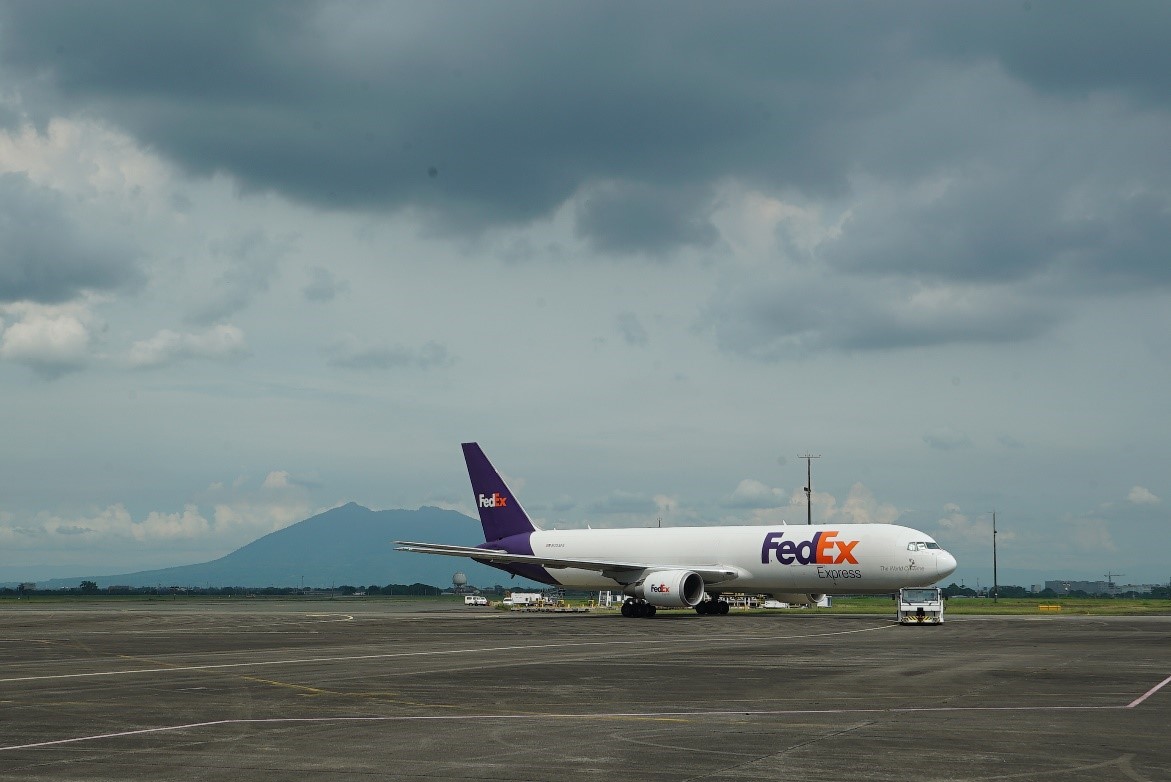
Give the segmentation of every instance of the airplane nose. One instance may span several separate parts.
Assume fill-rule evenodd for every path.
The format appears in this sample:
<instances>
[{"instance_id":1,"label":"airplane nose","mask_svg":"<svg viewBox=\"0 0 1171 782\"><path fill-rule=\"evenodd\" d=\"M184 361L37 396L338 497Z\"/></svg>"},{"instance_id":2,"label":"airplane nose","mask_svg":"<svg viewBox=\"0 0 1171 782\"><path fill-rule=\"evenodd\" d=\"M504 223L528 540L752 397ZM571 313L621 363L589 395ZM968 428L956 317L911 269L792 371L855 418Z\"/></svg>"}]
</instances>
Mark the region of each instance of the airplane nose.
<instances>
[{"instance_id":1,"label":"airplane nose","mask_svg":"<svg viewBox=\"0 0 1171 782\"><path fill-rule=\"evenodd\" d=\"M946 577L955 571L958 565L957 560L950 553L941 550L937 552L936 561L937 577L940 578Z\"/></svg>"}]
</instances>

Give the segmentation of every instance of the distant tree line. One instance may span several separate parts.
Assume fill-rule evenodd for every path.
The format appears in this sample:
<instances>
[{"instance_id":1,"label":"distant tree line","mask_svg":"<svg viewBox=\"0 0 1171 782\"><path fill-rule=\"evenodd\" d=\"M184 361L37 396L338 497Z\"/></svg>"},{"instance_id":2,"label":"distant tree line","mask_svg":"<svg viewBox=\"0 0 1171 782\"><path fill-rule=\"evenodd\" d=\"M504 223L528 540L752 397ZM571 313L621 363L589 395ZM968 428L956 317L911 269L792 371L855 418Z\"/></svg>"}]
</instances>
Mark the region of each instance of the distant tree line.
<instances>
[{"instance_id":1,"label":"distant tree line","mask_svg":"<svg viewBox=\"0 0 1171 782\"><path fill-rule=\"evenodd\" d=\"M346 595L352 595L360 592L369 595L427 596L436 596L442 594L443 589L430 585L417 582L409 585L391 584L385 586L373 585L365 587L361 586L343 585L337 588L340 593Z\"/></svg>"},{"instance_id":2,"label":"distant tree line","mask_svg":"<svg viewBox=\"0 0 1171 782\"><path fill-rule=\"evenodd\" d=\"M986 597L991 596L992 588L973 589L953 583L943 589L945 597ZM1024 587L1012 585L1000 585L997 593L999 597L1022 597L1039 596L1039 594L1031 592Z\"/></svg>"},{"instance_id":3,"label":"distant tree line","mask_svg":"<svg viewBox=\"0 0 1171 782\"><path fill-rule=\"evenodd\" d=\"M424 583L376 585L365 587L346 585L334 588L270 587L200 587L154 586L146 587L114 586L100 588L96 582L87 579L75 587L48 589L30 588L26 585L0 588L0 597L51 596L135 595L140 596L160 595L251 596L287 596L332 594L351 595L360 592L370 595L435 596L443 594L444 589Z\"/></svg>"},{"instance_id":4,"label":"distant tree line","mask_svg":"<svg viewBox=\"0 0 1171 782\"><path fill-rule=\"evenodd\" d=\"M1068 597L1089 598L1093 597L1106 599L1117 598L1138 598L1171 599L1171 586L1156 586L1149 592L1122 591L1107 594L1103 593L1093 594L1080 590L1074 590L1067 593L1059 593L1047 588L1036 593L1021 586L1011 585L1000 585L996 590L997 597L1015 598L1024 597L1051 598ZM989 587L983 587L978 590L952 583L942 590L946 597L991 597L993 589Z\"/></svg>"}]
</instances>

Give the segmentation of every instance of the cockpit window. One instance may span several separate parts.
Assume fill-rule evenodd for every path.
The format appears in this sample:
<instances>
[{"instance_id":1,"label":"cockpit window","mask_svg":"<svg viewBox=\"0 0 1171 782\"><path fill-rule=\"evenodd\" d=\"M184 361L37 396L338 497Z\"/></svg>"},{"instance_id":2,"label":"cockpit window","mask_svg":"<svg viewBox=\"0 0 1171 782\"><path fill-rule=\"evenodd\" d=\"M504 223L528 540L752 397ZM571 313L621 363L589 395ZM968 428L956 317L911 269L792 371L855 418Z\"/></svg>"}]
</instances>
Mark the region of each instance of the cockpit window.
<instances>
[{"instance_id":1,"label":"cockpit window","mask_svg":"<svg viewBox=\"0 0 1171 782\"><path fill-rule=\"evenodd\" d=\"M926 547L929 549L940 549L940 547L937 543L929 541L930 542L926 542Z\"/></svg>"},{"instance_id":2,"label":"cockpit window","mask_svg":"<svg viewBox=\"0 0 1171 782\"><path fill-rule=\"evenodd\" d=\"M917 541L908 543L907 548L908 551L922 551L930 549L937 550L941 547L936 543L932 541Z\"/></svg>"}]
</instances>

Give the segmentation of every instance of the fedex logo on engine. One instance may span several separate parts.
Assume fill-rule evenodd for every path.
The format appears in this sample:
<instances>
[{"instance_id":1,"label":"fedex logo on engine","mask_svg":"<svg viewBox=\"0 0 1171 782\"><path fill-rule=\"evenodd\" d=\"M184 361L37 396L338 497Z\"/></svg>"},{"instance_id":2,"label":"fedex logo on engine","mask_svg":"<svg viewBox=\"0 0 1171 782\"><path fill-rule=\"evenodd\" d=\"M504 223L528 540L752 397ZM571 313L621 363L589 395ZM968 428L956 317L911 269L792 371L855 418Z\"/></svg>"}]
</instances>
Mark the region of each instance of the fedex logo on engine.
<instances>
[{"instance_id":1,"label":"fedex logo on engine","mask_svg":"<svg viewBox=\"0 0 1171 782\"><path fill-rule=\"evenodd\" d=\"M652 592L659 593L670 593L670 589L668 585L664 584L652 584L650 588Z\"/></svg>"},{"instance_id":2,"label":"fedex logo on engine","mask_svg":"<svg viewBox=\"0 0 1171 782\"><path fill-rule=\"evenodd\" d=\"M478 502L480 508L492 508L505 507L507 503L507 497L498 493L493 493L490 497L483 494L478 494Z\"/></svg>"},{"instance_id":3,"label":"fedex logo on engine","mask_svg":"<svg viewBox=\"0 0 1171 782\"><path fill-rule=\"evenodd\" d=\"M762 564L768 564L770 560L770 552L775 552L776 561L781 564L841 564L846 563L859 564L852 551L859 541L836 540L839 531L819 531L809 540L796 541L792 540L783 540L784 532L768 532L763 541L761 557Z\"/></svg>"}]
</instances>

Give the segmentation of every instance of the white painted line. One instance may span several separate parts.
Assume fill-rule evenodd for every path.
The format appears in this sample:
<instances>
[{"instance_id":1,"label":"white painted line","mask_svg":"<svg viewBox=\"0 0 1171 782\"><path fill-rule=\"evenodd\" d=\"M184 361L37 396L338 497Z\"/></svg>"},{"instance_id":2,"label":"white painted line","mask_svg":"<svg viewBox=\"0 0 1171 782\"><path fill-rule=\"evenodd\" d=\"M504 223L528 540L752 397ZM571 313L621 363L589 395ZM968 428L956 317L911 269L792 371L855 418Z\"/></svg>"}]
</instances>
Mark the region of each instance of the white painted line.
<instances>
[{"instance_id":1,"label":"white painted line","mask_svg":"<svg viewBox=\"0 0 1171 782\"><path fill-rule=\"evenodd\" d=\"M1171 682L1171 676L1168 676L1167 678L1127 705L1127 708L1134 708L1142 703L1166 685Z\"/></svg>"},{"instance_id":2,"label":"white painted line","mask_svg":"<svg viewBox=\"0 0 1171 782\"><path fill-rule=\"evenodd\" d=\"M1113 705L1089 706L943 707L749 711L737 710L652 712L623 712L572 714L568 713L556 714L498 714L391 716L314 717L294 718L252 718L226 719L141 729L0 747L0 752L41 748L82 742L229 725L289 724L306 723L466 721L493 720L564 720L639 719L738 716L759 717L924 712L1001 711L1063 711L1116 710L1129 707Z\"/></svg>"},{"instance_id":3,"label":"white painted line","mask_svg":"<svg viewBox=\"0 0 1171 782\"><path fill-rule=\"evenodd\" d=\"M208 664L63 674L41 675L22 677L0 678L0 683L8 683L51 680L170 673L190 671L348 661L446 655L474 654L509 651L525 651L543 649L629 645L647 645L646 639L618 641L593 641L442 650L433 650L362 655ZM773 640L779 641L867 632L898 626L893 624L852 630L789 636L749 637L702 637L705 642L720 641L755 642ZM691 637L683 638L676 637L671 640L692 642L697 639Z\"/></svg>"}]
</instances>

